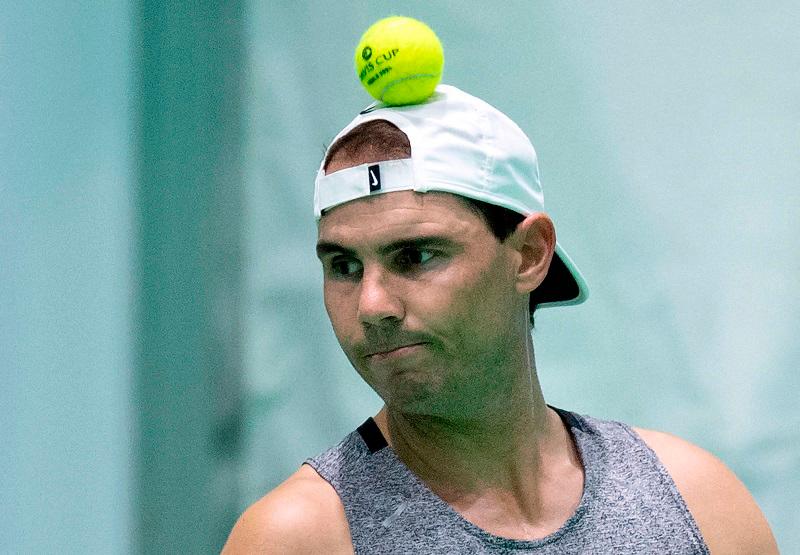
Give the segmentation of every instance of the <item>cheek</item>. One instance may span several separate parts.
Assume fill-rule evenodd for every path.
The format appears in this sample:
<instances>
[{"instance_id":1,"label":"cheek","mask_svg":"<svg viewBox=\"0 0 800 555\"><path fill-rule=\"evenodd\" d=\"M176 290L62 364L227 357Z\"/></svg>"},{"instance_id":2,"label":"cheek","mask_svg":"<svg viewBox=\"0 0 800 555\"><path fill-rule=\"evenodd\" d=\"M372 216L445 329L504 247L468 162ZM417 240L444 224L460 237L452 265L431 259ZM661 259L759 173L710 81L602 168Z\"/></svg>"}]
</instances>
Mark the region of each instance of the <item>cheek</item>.
<instances>
[{"instance_id":1,"label":"cheek","mask_svg":"<svg viewBox=\"0 0 800 555\"><path fill-rule=\"evenodd\" d=\"M429 318L428 325L440 331L457 344L452 347L460 350L474 342L476 333L486 337L506 325L513 294L513 286L500 269L477 271L472 268L455 270L434 283L428 284L412 296L419 312Z\"/></svg>"},{"instance_id":2,"label":"cheek","mask_svg":"<svg viewBox=\"0 0 800 555\"><path fill-rule=\"evenodd\" d=\"M502 334L506 324L505 312L496 297L496 291L491 288L476 287L465 296L462 302L464 308L456 324L457 337L460 343L459 350L471 358L482 356L488 345L495 343L495 339L498 335Z\"/></svg>"}]
</instances>

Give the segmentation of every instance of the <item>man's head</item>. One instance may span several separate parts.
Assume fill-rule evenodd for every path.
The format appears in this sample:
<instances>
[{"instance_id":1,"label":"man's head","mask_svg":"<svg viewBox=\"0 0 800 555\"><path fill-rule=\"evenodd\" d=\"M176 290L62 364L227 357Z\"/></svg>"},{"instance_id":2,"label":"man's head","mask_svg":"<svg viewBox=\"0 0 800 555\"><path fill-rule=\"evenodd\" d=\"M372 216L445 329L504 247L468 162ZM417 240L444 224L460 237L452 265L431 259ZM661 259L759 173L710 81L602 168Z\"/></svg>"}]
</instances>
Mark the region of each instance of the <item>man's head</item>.
<instances>
[{"instance_id":1,"label":"man's head","mask_svg":"<svg viewBox=\"0 0 800 555\"><path fill-rule=\"evenodd\" d=\"M314 207L319 220L318 252L325 274L325 303L338 339L353 365L385 401L430 412L442 409L425 403L454 402L472 414L481 407L468 407L469 400L480 400L488 390L510 383L486 369L518 367L519 360L504 360L524 353L531 308L538 302L581 302L583 292L560 257L556 259L568 281L566 288L553 273L551 262L556 247L554 225L542 211L535 154L526 137L510 120L486 104L451 87L443 87L431 102L439 103L432 111L417 107L367 110L339 135L329 149L318 176ZM556 287L545 285L555 278Z\"/></svg>"},{"instance_id":2,"label":"man's head","mask_svg":"<svg viewBox=\"0 0 800 555\"><path fill-rule=\"evenodd\" d=\"M544 211L536 154L525 133L506 116L488 104L451 86L442 85L428 102L420 105L391 107L376 103L365 110L340 132L328 150L318 173L315 194L315 213L319 221L324 210L352 200L393 190L442 191L453 193L481 217L500 241L504 240L528 214ZM585 300L589 292L580 273L557 243L552 265L546 279L530 296L531 319L536 307L578 304Z\"/></svg>"},{"instance_id":3,"label":"man's head","mask_svg":"<svg viewBox=\"0 0 800 555\"><path fill-rule=\"evenodd\" d=\"M524 366L528 326L528 295L544 280L555 246L555 233L549 218L540 212L529 216L506 241L500 242L478 214L456 195L440 192L398 191L350 202L333 208L320 221L317 251L323 267L325 305L341 347L364 380L391 406L400 407L406 412L423 412L427 414L472 414L484 410L488 392L509 386L513 380L501 372ZM408 348L390 356L383 353L404 347Z\"/></svg>"}]
</instances>

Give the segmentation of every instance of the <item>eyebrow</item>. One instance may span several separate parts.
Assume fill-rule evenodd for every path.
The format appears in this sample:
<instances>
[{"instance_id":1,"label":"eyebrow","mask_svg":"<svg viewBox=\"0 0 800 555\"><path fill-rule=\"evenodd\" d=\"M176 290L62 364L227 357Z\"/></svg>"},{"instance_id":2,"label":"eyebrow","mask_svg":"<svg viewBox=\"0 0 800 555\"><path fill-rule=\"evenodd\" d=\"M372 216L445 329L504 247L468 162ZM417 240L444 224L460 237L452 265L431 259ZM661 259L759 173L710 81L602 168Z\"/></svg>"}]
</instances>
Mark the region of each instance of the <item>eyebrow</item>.
<instances>
[{"instance_id":1,"label":"eyebrow","mask_svg":"<svg viewBox=\"0 0 800 555\"><path fill-rule=\"evenodd\" d=\"M378 248L378 253L383 256L400 249L410 247L414 248L437 247L453 248L457 246L456 242L450 238L439 235L432 235L430 236L418 236L398 239ZM322 241L317 244L316 249L317 257L322 258L327 255L334 254L343 254L351 256L355 255L356 251L333 242L328 242Z\"/></svg>"}]
</instances>

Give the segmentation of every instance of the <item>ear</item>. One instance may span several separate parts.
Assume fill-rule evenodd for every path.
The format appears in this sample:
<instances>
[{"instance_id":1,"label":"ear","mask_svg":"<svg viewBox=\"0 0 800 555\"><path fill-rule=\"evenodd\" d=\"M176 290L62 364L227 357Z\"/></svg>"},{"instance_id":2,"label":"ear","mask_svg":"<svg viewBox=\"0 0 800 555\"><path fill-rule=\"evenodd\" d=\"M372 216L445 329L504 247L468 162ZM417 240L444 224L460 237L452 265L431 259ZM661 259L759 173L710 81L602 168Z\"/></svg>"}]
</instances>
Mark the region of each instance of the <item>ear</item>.
<instances>
[{"instance_id":1,"label":"ear","mask_svg":"<svg viewBox=\"0 0 800 555\"><path fill-rule=\"evenodd\" d=\"M523 294L532 292L541 284L548 272L554 252L556 241L556 235L554 225L551 219L543 211L527 216L518 226L510 239L518 257L519 261L516 278L517 278L516 287L519 293Z\"/></svg>"}]
</instances>

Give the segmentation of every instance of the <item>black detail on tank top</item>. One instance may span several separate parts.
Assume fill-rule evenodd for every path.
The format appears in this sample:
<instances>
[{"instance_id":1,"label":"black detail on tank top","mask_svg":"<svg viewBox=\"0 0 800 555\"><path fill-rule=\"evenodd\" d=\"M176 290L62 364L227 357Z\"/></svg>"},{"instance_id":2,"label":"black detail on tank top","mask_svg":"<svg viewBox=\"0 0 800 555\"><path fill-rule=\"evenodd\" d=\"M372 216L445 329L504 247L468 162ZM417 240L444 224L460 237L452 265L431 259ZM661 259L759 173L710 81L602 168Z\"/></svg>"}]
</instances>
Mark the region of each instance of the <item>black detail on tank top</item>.
<instances>
[{"instance_id":1,"label":"black detail on tank top","mask_svg":"<svg viewBox=\"0 0 800 555\"><path fill-rule=\"evenodd\" d=\"M388 446L389 445L372 417L369 417L362 425L357 428L357 431L364 441L372 454Z\"/></svg>"}]
</instances>

